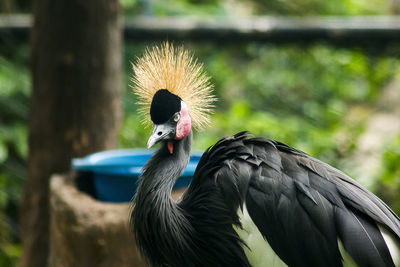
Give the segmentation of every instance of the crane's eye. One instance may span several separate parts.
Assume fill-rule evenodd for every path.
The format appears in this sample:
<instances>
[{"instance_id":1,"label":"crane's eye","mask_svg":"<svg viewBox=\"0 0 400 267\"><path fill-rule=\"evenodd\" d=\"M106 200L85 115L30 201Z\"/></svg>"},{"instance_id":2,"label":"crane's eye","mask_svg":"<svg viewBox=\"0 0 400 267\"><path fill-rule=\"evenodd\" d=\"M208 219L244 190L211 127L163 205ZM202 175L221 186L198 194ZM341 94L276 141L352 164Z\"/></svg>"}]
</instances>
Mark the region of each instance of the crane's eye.
<instances>
[{"instance_id":1,"label":"crane's eye","mask_svg":"<svg viewBox=\"0 0 400 267\"><path fill-rule=\"evenodd\" d=\"M173 118L174 122L178 123L176 122L178 122L180 118L180 114L178 113L176 113Z\"/></svg>"}]
</instances>

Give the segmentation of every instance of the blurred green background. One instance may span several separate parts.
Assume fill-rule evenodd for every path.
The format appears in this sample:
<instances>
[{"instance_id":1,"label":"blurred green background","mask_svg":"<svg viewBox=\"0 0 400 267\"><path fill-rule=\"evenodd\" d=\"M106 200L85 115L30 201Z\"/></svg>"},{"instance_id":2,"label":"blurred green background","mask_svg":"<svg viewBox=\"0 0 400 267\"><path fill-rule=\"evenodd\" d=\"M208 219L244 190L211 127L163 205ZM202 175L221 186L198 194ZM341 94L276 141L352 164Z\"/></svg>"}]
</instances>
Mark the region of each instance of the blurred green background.
<instances>
[{"instance_id":1,"label":"blurred green background","mask_svg":"<svg viewBox=\"0 0 400 267\"><path fill-rule=\"evenodd\" d=\"M382 105L382 96L386 89L400 90L400 45L393 44L391 53L369 54L361 47L338 48L324 42L307 45L290 44L278 45L255 42L225 45L208 42L201 43L183 42L203 63L215 86L215 93L219 100L209 129L195 134L194 147L198 150L203 150L224 136L247 130L254 134L279 140L304 151L342 170L357 179L384 200L399 214L400 204L400 133L381 140L373 154L380 166L373 174L356 170L363 155L360 141L369 129L370 120ZM29 58L29 44L11 41L0 43L0 266L14 266L21 252L19 240L18 219L18 208L24 176L24 171L27 152L27 131L30 85ZM353 0L326 1L320 0L168 0L120 0L125 15L178 16L182 15L230 17L260 15L302 16L319 15L391 15L400 13L397 1ZM119 148L144 147L151 129L144 129L136 112L135 99L130 87L131 63L151 42L135 42L125 41L123 54L125 94L123 98L124 117L119 136ZM15 0L3 0L0 4L0 13L31 13L31 1ZM369 181L362 180L362 176L369 176ZM400 119L392 123L400 123Z\"/></svg>"}]
</instances>

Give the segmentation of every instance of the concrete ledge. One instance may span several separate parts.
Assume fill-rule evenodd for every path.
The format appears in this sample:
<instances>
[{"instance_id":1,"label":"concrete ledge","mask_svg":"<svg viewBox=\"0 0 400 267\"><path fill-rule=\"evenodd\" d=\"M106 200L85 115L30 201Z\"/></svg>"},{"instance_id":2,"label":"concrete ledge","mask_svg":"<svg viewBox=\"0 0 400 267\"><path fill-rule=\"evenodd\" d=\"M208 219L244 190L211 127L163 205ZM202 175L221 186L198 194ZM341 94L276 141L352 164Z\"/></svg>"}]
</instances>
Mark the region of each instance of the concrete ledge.
<instances>
[{"instance_id":1,"label":"concrete ledge","mask_svg":"<svg viewBox=\"0 0 400 267\"><path fill-rule=\"evenodd\" d=\"M75 186L71 174L56 174L51 177L50 188L50 243L49 266L60 267L118 267L147 266L142 259L137 249L129 223L129 219L132 207L130 203L115 203L101 202L93 198L87 194L79 191ZM172 192L173 200L181 196L185 189L180 189Z\"/></svg>"},{"instance_id":2,"label":"concrete ledge","mask_svg":"<svg viewBox=\"0 0 400 267\"><path fill-rule=\"evenodd\" d=\"M69 175L52 175L50 188L51 192L50 201L51 213L49 266L64 267L84 267L92 266L103 267L146 266L143 262L138 252L131 232L129 228L130 203L117 204L101 202L94 199L88 195L77 190L73 184Z\"/></svg>"}]
</instances>

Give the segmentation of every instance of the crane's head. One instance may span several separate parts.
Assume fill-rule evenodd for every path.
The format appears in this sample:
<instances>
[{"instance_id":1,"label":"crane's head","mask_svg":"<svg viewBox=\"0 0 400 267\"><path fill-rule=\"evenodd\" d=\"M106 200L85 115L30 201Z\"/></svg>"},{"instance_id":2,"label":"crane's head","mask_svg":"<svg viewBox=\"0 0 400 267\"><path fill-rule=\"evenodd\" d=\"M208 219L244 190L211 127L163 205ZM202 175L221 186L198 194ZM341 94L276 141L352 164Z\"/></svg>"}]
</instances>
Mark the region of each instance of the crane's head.
<instances>
[{"instance_id":1,"label":"crane's head","mask_svg":"<svg viewBox=\"0 0 400 267\"><path fill-rule=\"evenodd\" d=\"M173 153L173 140L180 140L188 136L191 130L191 120L186 103L181 100L179 96L171 93L166 89L162 89L157 91L153 98L150 109L150 115L153 122L153 132L148 141L148 148L159 142L164 140L168 142L168 148L171 154Z\"/></svg>"},{"instance_id":2,"label":"crane's head","mask_svg":"<svg viewBox=\"0 0 400 267\"><path fill-rule=\"evenodd\" d=\"M162 45L147 49L143 56L138 59L133 65L134 75L133 80L134 84L134 92L138 99L138 104L141 104L140 112L145 115L144 122L152 122L153 126L153 132L148 141L148 148L161 141L167 142L170 153L173 153L173 142L184 138L189 135L192 125L199 130L209 124L209 113L211 112L215 99L212 93L212 86L209 81L209 77L205 74L202 64L198 63L196 59L181 47L175 48L167 42Z\"/></svg>"}]
</instances>

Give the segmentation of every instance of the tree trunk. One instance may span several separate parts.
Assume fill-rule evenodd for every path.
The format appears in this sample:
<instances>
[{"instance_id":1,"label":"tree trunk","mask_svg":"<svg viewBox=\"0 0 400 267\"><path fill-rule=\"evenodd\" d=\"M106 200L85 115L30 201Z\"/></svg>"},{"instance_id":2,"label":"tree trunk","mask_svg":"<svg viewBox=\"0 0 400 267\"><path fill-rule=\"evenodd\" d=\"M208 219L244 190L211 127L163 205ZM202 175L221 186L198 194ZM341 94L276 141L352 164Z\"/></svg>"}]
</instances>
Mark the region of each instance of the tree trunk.
<instances>
[{"instance_id":1,"label":"tree trunk","mask_svg":"<svg viewBox=\"0 0 400 267\"><path fill-rule=\"evenodd\" d=\"M23 243L23 254L19 266L42 267L47 266L49 236L49 177L56 172L69 171L71 158L78 157L94 152L115 147L120 114L121 70L121 36L118 0L36 0L34 14L35 20L32 36L32 44L31 61L33 84L30 107L29 138L29 151L26 182L21 207L21 231Z\"/></svg>"}]
</instances>

